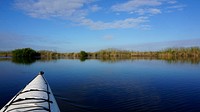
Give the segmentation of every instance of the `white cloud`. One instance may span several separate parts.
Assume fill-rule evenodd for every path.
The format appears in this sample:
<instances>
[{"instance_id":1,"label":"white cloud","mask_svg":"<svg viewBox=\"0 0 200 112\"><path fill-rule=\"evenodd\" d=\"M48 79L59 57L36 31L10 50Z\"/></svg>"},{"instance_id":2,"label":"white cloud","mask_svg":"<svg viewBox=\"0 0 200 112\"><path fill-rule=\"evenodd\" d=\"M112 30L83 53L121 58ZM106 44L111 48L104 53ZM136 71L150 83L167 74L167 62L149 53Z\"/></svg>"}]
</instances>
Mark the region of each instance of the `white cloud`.
<instances>
[{"instance_id":1,"label":"white cloud","mask_svg":"<svg viewBox=\"0 0 200 112\"><path fill-rule=\"evenodd\" d=\"M18 48L23 48L30 47L37 50L41 50L41 48L46 49L53 50L57 50L61 49L60 46L61 45L65 46L70 44L71 42L64 40L55 38L53 39L49 39L49 37L41 36L26 35L22 34L15 33L9 32L0 32L0 51L1 49L8 50L12 50Z\"/></svg>"},{"instance_id":2,"label":"white cloud","mask_svg":"<svg viewBox=\"0 0 200 112\"><path fill-rule=\"evenodd\" d=\"M168 9L172 9L183 10L184 7L186 7L186 5L175 5L167 7Z\"/></svg>"},{"instance_id":3,"label":"white cloud","mask_svg":"<svg viewBox=\"0 0 200 112\"><path fill-rule=\"evenodd\" d=\"M146 24L148 21L150 16L153 15L161 14L163 12L161 6L162 5L166 5L165 8L168 7L168 10L180 10L185 6L180 6L177 2L176 0L129 0L126 2L118 4L114 4L111 8L111 13L113 13L112 15L118 16L124 13L128 13L129 15L125 17L120 20L114 20L109 22L101 21L95 21L92 19L88 17L90 17L90 13L97 13L97 11L100 11L103 7L98 6L98 4L94 4L95 0L16 0L15 5L17 8L23 11L28 15L35 18L42 18L42 19L46 18L63 19L79 25L83 25L89 27L89 28L98 30L103 29L127 28L140 28L144 26L148 26L147 30L148 29L150 28L148 24Z\"/></svg>"},{"instance_id":4,"label":"white cloud","mask_svg":"<svg viewBox=\"0 0 200 112\"><path fill-rule=\"evenodd\" d=\"M151 8L147 9L139 9L134 12L137 13L140 15L145 15L147 12L147 14L151 14L155 15L156 14L160 14L161 12L161 10L156 8Z\"/></svg>"},{"instance_id":5,"label":"white cloud","mask_svg":"<svg viewBox=\"0 0 200 112\"><path fill-rule=\"evenodd\" d=\"M113 35L106 35L102 38L109 41L114 39Z\"/></svg>"},{"instance_id":6,"label":"white cloud","mask_svg":"<svg viewBox=\"0 0 200 112\"><path fill-rule=\"evenodd\" d=\"M153 15L160 14L165 11L161 11L163 10L167 7L174 10L184 10L182 9L186 6L185 5L181 5L175 0L129 0L129 1L122 3L114 5L111 7L112 11L117 12L126 12L130 14L136 14L150 16L148 15Z\"/></svg>"},{"instance_id":7,"label":"white cloud","mask_svg":"<svg viewBox=\"0 0 200 112\"><path fill-rule=\"evenodd\" d=\"M176 4L178 2L175 0L171 0L167 2L170 4Z\"/></svg>"},{"instance_id":8,"label":"white cloud","mask_svg":"<svg viewBox=\"0 0 200 112\"><path fill-rule=\"evenodd\" d=\"M171 48L176 47L174 48L183 47L191 47L200 46L200 38L193 38L195 39L181 40L168 41L158 42L142 43L141 44L129 45L119 46L122 48L126 48L127 50L146 51L153 51L162 50L167 48Z\"/></svg>"},{"instance_id":9,"label":"white cloud","mask_svg":"<svg viewBox=\"0 0 200 112\"><path fill-rule=\"evenodd\" d=\"M78 15L81 16L85 16L86 14L85 10L82 10L83 5L89 3L89 1L87 0L39 0L35 1L31 0L17 0L16 3L16 7L22 10L23 10L29 15L36 18L44 18L57 17L68 18L73 17Z\"/></svg>"},{"instance_id":10,"label":"white cloud","mask_svg":"<svg viewBox=\"0 0 200 112\"><path fill-rule=\"evenodd\" d=\"M128 18L123 20L119 20L110 22L104 22L100 21L94 22L93 20L87 19L83 19L81 20L81 24L84 25L88 26L92 29L100 30L101 29L109 29L124 28L136 28L143 24L144 23L148 22L148 17L139 17L137 18Z\"/></svg>"},{"instance_id":11,"label":"white cloud","mask_svg":"<svg viewBox=\"0 0 200 112\"><path fill-rule=\"evenodd\" d=\"M114 11L121 11L128 12L135 11L141 8L146 7L152 7L159 6L163 3L161 1L157 0L130 0L127 2L115 5L114 5L110 8Z\"/></svg>"},{"instance_id":12,"label":"white cloud","mask_svg":"<svg viewBox=\"0 0 200 112\"><path fill-rule=\"evenodd\" d=\"M90 7L91 11L94 12L101 10L102 8L97 5L94 5Z\"/></svg>"},{"instance_id":13,"label":"white cloud","mask_svg":"<svg viewBox=\"0 0 200 112\"><path fill-rule=\"evenodd\" d=\"M161 12L161 10L160 9L152 8L148 10L149 13L154 14L160 14Z\"/></svg>"}]
</instances>

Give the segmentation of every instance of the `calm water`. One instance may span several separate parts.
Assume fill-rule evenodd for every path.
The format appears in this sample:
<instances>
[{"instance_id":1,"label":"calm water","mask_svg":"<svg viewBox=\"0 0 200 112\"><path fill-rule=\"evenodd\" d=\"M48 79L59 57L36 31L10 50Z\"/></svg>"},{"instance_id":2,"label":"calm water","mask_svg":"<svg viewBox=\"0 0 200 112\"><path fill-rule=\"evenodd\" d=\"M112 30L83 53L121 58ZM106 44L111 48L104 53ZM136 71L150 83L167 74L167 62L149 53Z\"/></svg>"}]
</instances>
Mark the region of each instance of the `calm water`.
<instances>
[{"instance_id":1,"label":"calm water","mask_svg":"<svg viewBox=\"0 0 200 112\"><path fill-rule=\"evenodd\" d=\"M64 59L48 61L36 61L31 64L23 64L15 63L8 59L9 60L0 60L0 108L4 106L11 98L31 80L33 79L38 72L42 70L45 71L45 76L48 81L55 96L59 106L62 112L134 112L184 112L182 111L191 112L200 112L200 64L180 63L170 63L160 60L129 60L114 62L104 62L97 60L87 60L83 62L79 60L72 60Z\"/></svg>"}]
</instances>

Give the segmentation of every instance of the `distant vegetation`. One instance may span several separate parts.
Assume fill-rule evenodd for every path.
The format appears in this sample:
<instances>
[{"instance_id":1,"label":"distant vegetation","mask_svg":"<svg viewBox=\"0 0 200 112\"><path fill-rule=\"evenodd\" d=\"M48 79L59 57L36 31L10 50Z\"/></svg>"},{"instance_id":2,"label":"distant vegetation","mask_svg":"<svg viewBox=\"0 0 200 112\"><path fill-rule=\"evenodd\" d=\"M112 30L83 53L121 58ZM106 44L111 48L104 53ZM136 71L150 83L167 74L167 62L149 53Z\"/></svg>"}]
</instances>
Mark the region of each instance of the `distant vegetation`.
<instances>
[{"instance_id":1,"label":"distant vegetation","mask_svg":"<svg viewBox=\"0 0 200 112\"><path fill-rule=\"evenodd\" d=\"M44 59L50 60L53 59L64 58L63 53L59 53L52 51L44 50L39 51L37 52L39 53L41 58Z\"/></svg>"},{"instance_id":2,"label":"distant vegetation","mask_svg":"<svg viewBox=\"0 0 200 112\"><path fill-rule=\"evenodd\" d=\"M84 51L80 51L79 55L81 59L82 58L87 58L88 57L88 53L87 53Z\"/></svg>"},{"instance_id":3,"label":"distant vegetation","mask_svg":"<svg viewBox=\"0 0 200 112\"><path fill-rule=\"evenodd\" d=\"M83 56L89 58L123 58L140 57L154 57L161 58L184 57L200 57L200 48L198 47L192 47L188 48L170 48L160 51L151 51L145 52L133 51L121 50L113 49L109 49L101 50L97 52L88 52L82 51L79 53L65 53L62 55L69 57L78 58Z\"/></svg>"},{"instance_id":4,"label":"distant vegetation","mask_svg":"<svg viewBox=\"0 0 200 112\"><path fill-rule=\"evenodd\" d=\"M102 61L106 61L113 62L121 60L132 59L130 60L143 59L154 59L165 60L170 63L177 62L184 62L199 63L200 61L200 48L198 47L192 47L188 48L169 48L164 50L158 51L150 51L146 52L132 51L123 50L113 49L109 49L101 50L97 52L85 52L84 50L84 53L87 53L87 57L83 58L86 59L99 59ZM82 57L81 53L63 53L62 55L65 57L73 59L77 59L78 58L82 60L81 57Z\"/></svg>"},{"instance_id":5,"label":"distant vegetation","mask_svg":"<svg viewBox=\"0 0 200 112\"><path fill-rule=\"evenodd\" d=\"M20 57L18 58L24 57L29 58L27 57L31 58L35 58L41 55L34 50L30 48L23 48L21 49L16 49L12 51L12 56L15 57Z\"/></svg>"},{"instance_id":6,"label":"distant vegetation","mask_svg":"<svg viewBox=\"0 0 200 112\"><path fill-rule=\"evenodd\" d=\"M23 48L21 49L16 49L11 52L12 56L11 54L12 58L12 62L19 64L30 64L36 61L36 59L40 58L40 54L34 50L30 48Z\"/></svg>"},{"instance_id":7,"label":"distant vegetation","mask_svg":"<svg viewBox=\"0 0 200 112\"><path fill-rule=\"evenodd\" d=\"M42 59L47 60L63 58L75 59L79 59L82 61L84 61L86 59L99 59L103 61L110 60L114 61L114 60L133 59L158 59L165 60L169 62L174 62L177 60L185 62L185 61L189 61L193 63L196 62L200 62L200 48L198 47L190 47L188 48L169 48L164 50L158 51L150 51L146 52L132 51L123 50L113 49L109 49L101 50L97 52L90 52L82 51L75 53L59 53L57 52L44 50L40 51L36 51L30 48L17 49L12 51L4 51L0 52L0 56L3 57L18 57L22 58L27 57L32 58L39 57Z\"/></svg>"},{"instance_id":8,"label":"distant vegetation","mask_svg":"<svg viewBox=\"0 0 200 112\"><path fill-rule=\"evenodd\" d=\"M12 56L12 52L10 51L0 51L0 57L11 57Z\"/></svg>"}]
</instances>

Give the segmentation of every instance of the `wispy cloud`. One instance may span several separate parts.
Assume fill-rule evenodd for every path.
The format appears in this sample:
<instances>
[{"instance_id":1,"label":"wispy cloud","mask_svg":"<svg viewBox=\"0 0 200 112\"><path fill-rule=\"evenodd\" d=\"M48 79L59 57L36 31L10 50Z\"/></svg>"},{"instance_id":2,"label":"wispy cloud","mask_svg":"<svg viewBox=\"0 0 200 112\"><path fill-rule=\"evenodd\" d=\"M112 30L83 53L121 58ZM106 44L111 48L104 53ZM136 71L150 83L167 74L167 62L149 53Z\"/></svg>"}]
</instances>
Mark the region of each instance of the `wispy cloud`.
<instances>
[{"instance_id":1,"label":"wispy cloud","mask_svg":"<svg viewBox=\"0 0 200 112\"><path fill-rule=\"evenodd\" d=\"M143 43L135 45L122 46L124 47L122 48L127 48L129 50L144 51L149 51L162 50L167 48L171 48L175 47L173 48L182 47L190 47L199 46L200 48L200 38L195 38L197 39L180 40L169 41L161 42L157 42Z\"/></svg>"},{"instance_id":2,"label":"wispy cloud","mask_svg":"<svg viewBox=\"0 0 200 112\"><path fill-rule=\"evenodd\" d=\"M150 8L148 9L139 9L134 12L130 12L133 13L138 13L140 15L145 15L147 13L155 15L156 14L160 14L161 12L161 10L156 8Z\"/></svg>"},{"instance_id":3,"label":"wispy cloud","mask_svg":"<svg viewBox=\"0 0 200 112\"><path fill-rule=\"evenodd\" d=\"M140 26L142 24L148 22L148 18L146 17L139 17L137 18L128 18L124 20L119 20L110 22L106 22L98 21L96 22L90 19L83 19L81 20L81 24L84 25L88 26L92 29L100 30L101 29L109 29L124 28L136 28Z\"/></svg>"},{"instance_id":4,"label":"wispy cloud","mask_svg":"<svg viewBox=\"0 0 200 112\"><path fill-rule=\"evenodd\" d=\"M162 7L160 6L169 8L171 9L175 9L173 10L177 9L179 10L184 8L185 6L186 5L181 5L175 0L129 0L129 1L122 3L113 5L111 8L114 12L126 12L130 14L149 15L148 14L152 15L161 14L163 9L164 8L160 8Z\"/></svg>"},{"instance_id":5,"label":"wispy cloud","mask_svg":"<svg viewBox=\"0 0 200 112\"><path fill-rule=\"evenodd\" d=\"M56 17L70 19L71 17L84 16L86 15L86 11L81 9L85 3L86 4L90 2L91 1L85 0L39 0L35 1L31 0L16 0L16 7L20 9L25 11L29 16L37 18L49 18Z\"/></svg>"},{"instance_id":6,"label":"wispy cloud","mask_svg":"<svg viewBox=\"0 0 200 112\"><path fill-rule=\"evenodd\" d=\"M42 37L26 35L23 35L15 33L4 32L0 32L0 50L12 50L18 48L22 48L29 47L33 48L37 50L46 49L53 50L57 50L62 49L58 46L62 45L66 45L71 43L70 42L56 39L52 39L49 41L48 37Z\"/></svg>"},{"instance_id":7,"label":"wispy cloud","mask_svg":"<svg viewBox=\"0 0 200 112\"><path fill-rule=\"evenodd\" d=\"M179 10L183 10L186 6L187 5L175 5L167 7L169 9L174 10L175 9Z\"/></svg>"},{"instance_id":8,"label":"wispy cloud","mask_svg":"<svg viewBox=\"0 0 200 112\"><path fill-rule=\"evenodd\" d=\"M90 8L91 11L94 12L101 10L102 8L97 5L92 5Z\"/></svg>"},{"instance_id":9,"label":"wispy cloud","mask_svg":"<svg viewBox=\"0 0 200 112\"><path fill-rule=\"evenodd\" d=\"M176 4L178 2L175 0L171 0L167 1L169 4Z\"/></svg>"},{"instance_id":10,"label":"wispy cloud","mask_svg":"<svg viewBox=\"0 0 200 112\"><path fill-rule=\"evenodd\" d=\"M176 0L128 0L128 1L112 5L109 12L113 13L113 15L118 16L114 14L126 13L131 14L125 18L120 19L116 19L112 21L108 22L102 21L96 21L90 18L89 14L95 13L98 11L102 11L100 10L104 8L102 7L101 7L97 4L96 0L16 0L15 5L17 8L23 11L28 15L35 18L49 19L63 19L71 22L77 24L86 26L92 29L99 30L106 29L127 28L139 28L142 26L146 26L149 20L150 16L155 15L161 14L163 9L161 6L170 8L170 10L172 10L184 8L183 6L181 7ZM132 17L133 14L137 14L133 16Z\"/></svg>"},{"instance_id":11,"label":"wispy cloud","mask_svg":"<svg viewBox=\"0 0 200 112\"><path fill-rule=\"evenodd\" d=\"M102 37L104 38L102 39L109 41L113 40L114 39L113 35L106 35Z\"/></svg>"},{"instance_id":12,"label":"wispy cloud","mask_svg":"<svg viewBox=\"0 0 200 112\"><path fill-rule=\"evenodd\" d=\"M114 11L121 12L133 12L141 14L141 10L143 10L143 13L147 12L151 13L151 11L149 11L149 7L151 10L151 7L159 6L163 3L161 1L157 0L128 0L130 1L123 3L114 5L110 8Z\"/></svg>"}]
</instances>

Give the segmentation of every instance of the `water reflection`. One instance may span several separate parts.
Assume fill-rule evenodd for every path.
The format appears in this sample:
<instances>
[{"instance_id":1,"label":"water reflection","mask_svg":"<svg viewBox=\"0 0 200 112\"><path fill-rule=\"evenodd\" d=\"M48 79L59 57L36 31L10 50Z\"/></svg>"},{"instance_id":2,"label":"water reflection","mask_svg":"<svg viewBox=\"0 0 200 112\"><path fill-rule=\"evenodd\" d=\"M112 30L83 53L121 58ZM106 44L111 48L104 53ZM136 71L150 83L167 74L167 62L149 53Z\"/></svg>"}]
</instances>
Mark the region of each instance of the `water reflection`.
<instances>
[{"instance_id":1,"label":"water reflection","mask_svg":"<svg viewBox=\"0 0 200 112\"><path fill-rule=\"evenodd\" d=\"M80 60L82 62L86 61L87 58L83 57L81 57Z\"/></svg>"},{"instance_id":2,"label":"water reflection","mask_svg":"<svg viewBox=\"0 0 200 112\"><path fill-rule=\"evenodd\" d=\"M195 64L199 64L200 62L200 57L198 58L190 58L181 57L177 58L173 58L163 59L160 60L164 60L171 64L172 63L186 63Z\"/></svg>"},{"instance_id":3,"label":"water reflection","mask_svg":"<svg viewBox=\"0 0 200 112\"><path fill-rule=\"evenodd\" d=\"M30 65L38 61L41 62L46 62L55 61L60 59L62 58L27 58L29 57L25 58L27 57L22 58L16 57L0 57L0 62L3 61L10 61L16 64L19 64Z\"/></svg>"},{"instance_id":4,"label":"water reflection","mask_svg":"<svg viewBox=\"0 0 200 112\"><path fill-rule=\"evenodd\" d=\"M11 57L0 57L0 61L8 61L12 59Z\"/></svg>"},{"instance_id":5,"label":"water reflection","mask_svg":"<svg viewBox=\"0 0 200 112\"><path fill-rule=\"evenodd\" d=\"M29 65L35 62L36 62L37 59L36 58L32 58L26 57L28 58L25 57L21 58L17 57L13 57L12 60L12 62L18 64L22 64Z\"/></svg>"},{"instance_id":6,"label":"water reflection","mask_svg":"<svg viewBox=\"0 0 200 112\"><path fill-rule=\"evenodd\" d=\"M179 57L173 58L175 57L166 58L150 57L140 57L124 58L119 58L112 57L108 58L94 58L92 59L99 60L102 62L110 63L114 63L126 61L144 60L161 60L165 61L170 64L177 63L184 63L195 64L199 64L200 62L200 57L196 58L191 58ZM48 58L50 57L44 58L20 58L4 57L0 57L0 61L5 61L12 60L13 63L20 64L24 64L29 65L36 62L36 61L47 62L54 60L63 59L76 59L74 60L78 59L82 62L84 62L91 59L86 58Z\"/></svg>"},{"instance_id":7,"label":"water reflection","mask_svg":"<svg viewBox=\"0 0 200 112\"><path fill-rule=\"evenodd\" d=\"M195 64L199 64L200 62L200 57L198 58L187 58L183 57L169 58L165 58L151 57L134 57L130 58L100 58L98 59L102 62L114 63L122 61L126 61L130 60L134 61L135 60L163 60L170 64L175 63L186 63Z\"/></svg>"}]
</instances>

